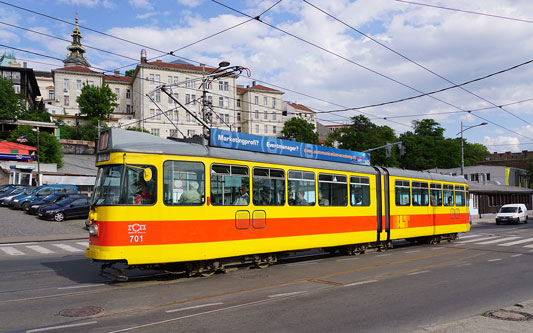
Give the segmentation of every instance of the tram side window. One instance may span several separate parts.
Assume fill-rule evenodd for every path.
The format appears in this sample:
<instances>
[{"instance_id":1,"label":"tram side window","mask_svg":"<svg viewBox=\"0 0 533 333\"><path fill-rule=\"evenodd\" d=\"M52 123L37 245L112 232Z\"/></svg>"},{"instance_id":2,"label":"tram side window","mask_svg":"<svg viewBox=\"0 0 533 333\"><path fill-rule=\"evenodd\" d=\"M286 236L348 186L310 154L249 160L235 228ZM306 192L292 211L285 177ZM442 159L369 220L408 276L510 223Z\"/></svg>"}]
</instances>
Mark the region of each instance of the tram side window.
<instances>
[{"instance_id":1,"label":"tram side window","mask_svg":"<svg viewBox=\"0 0 533 333\"><path fill-rule=\"evenodd\" d=\"M430 186L431 206L442 206L442 185L440 184L435 183L431 183Z\"/></svg>"},{"instance_id":2,"label":"tram side window","mask_svg":"<svg viewBox=\"0 0 533 333\"><path fill-rule=\"evenodd\" d=\"M318 184L319 188L319 197L322 196L323 203L325 203L325 198L328 202L329 206L346 206L348 201L347 182L347 176L343 175L329 174L319 174L319 180ZM321 204L322 207L326 204Z\"/></svg>"},{"instance_id":3,"label":"tram side window","mask_svg":"<svg viewBox=\"0 0 533 333\"><path fill-rule=\"evenodd\" d=\"M466 193L465 191L466 201L465 199L466 206L469 206L469 200L470 198L469 193L469 189L470 188L466 187Z\"/></svg>"},{"instance_id":4,"label":"tram side window","mask_svg":"<svg viewBox=\"0 0 533 333\"><path fill-rule=\"evenodd\" d=\"M370 206L370 186L368 177L362 177L350 176L350 202L352 206Z\"/></svg>"},{"instance_id":5,"label":"tram side window","mask_svg":"<svg viewBox=\"0 0 533 333\"><path fill-rule=\"evenodd\" d=\"M163 168L163 183L164 201L165 205L203 205L205 198L205 171L203 163L197 162L175 161L165 161Z\"/></svg>"},{"instance_id":6,"label":"tram side window","mask_svg":"<svg viewBox=\"0 0 533 333\"><path fill-rule=\"evenodd\" d=\"M313 172L295 171L288 171L288 204L291 206L314 206L316 201L316 196L315 175Z\"/></svg>"},{"instance_id":7,"label":"tram side window","mask_svg":"<svg viewBox=\"0 0 533 333\"><path fill-rule=\"evenodd\" d=\"M453 200L453 185L451 185L443 184L443 205L446 206L452 206L454 205Z\"/></svg>"},{"instance_id":8,"label":"tram side window","mask_svg":"<svg viewBox=\"0 0 533 333\"><path fill-rule=\"evenodd\" d=\"M231 205L246 206L250 203L249 188L249 171L248 167L244 166L227 165L213 164L211 167L211 178L210 182L211 196L211 203L214 205Z\"/></svg>"},{"instance_id":9,"label":"tram side window","mask_svg":"<svg viewBox=\"0 0 533 333\"><path fill-rule=\"evenodd\" d=\"M405 180L396 180L395 183L395 200L396 206L409 206L410 204L410 182Z\"/></svg>"},{"instance_id":10,"label":"tram side window","mask_svg":"<svg viewBox=\"0 0 533 333\"><path fill-rule=\"evenodd\" d=\"M414 182L413 180L412 185L412 196L413 206L429 206L429 202L428 183L424 182Z\"/></svg>"},{"instance_id":11,"label":"tram side window","mask_svg":"<svg viewBox=\"0 0 533 333\"><path fill-rule=\"evenodd\" d=\"M126 178L126 182L127 186L126 191L126 204L141 205L153 205L156 201L156 187L157 181L156 168L152 166L144 166L127 167ZM144 178L144 168L150 168L152 173L151 179L147 182Z\"/></svg>"},{"instance_id":12,"label":"tram side window","mask_svg":"<svg viewBox=\"0 0 533 333\"><path fill-rule=\"evenodd\" d=\"M465 187L463 186L455 186L455 205L458 206L465 206L465 191L464 193Z\"/></svg>"},{"instance_id":13,"label":"tram side window","mask_svg":"<svg viewBox=\"0 0 533 333\"><path fill-rule=\"evenodd\" d=\"M280 206L285 204L285 180L284 171L279 169L259 168L254 168L253 171L252 186L253 194L252 196L254 205L261 206Z\"/></svg>"}]
</instances>

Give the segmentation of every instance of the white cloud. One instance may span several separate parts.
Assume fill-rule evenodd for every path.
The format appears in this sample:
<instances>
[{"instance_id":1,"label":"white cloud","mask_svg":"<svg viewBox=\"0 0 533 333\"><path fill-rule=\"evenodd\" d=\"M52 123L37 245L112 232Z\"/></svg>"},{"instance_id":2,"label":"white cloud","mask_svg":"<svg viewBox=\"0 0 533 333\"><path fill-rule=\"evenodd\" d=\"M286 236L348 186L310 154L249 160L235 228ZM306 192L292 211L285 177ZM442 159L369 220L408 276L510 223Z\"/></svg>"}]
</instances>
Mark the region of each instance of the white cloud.
<instances>
[{"instance_id":1,"label":"white cloud","mask_svg":"<svg viewBox=\"0 0 533 333\"><path fill-rule=\"evenodd\" d=\"M147 12L149 13L141 14L136 15L137 18L140 19L146 19L154 16L158 13L154 12Z\"/></svg>"},{"instance_id":2,"label":"white cloud","mask_svg":"<svg viewBox=\"0 0 533 333\"><path fill-rule=\"evenodd\" d=\"M487 146L488 149L491 153L496 152L512 151L516 152L522 150L519 145L520 141L517 137L501 136L495 137L485 136L483 139L483 144Z\"/></svg>"},{"instance_id":3,"label":"white cloud","mask_svg":"<svg viewBox=\"0 0 533 333\"><path fill-rule=\"evenodd\" d=\"M178 3L185 6L192 8L197 7L201 5L203 1L201 0L177 0Z\"/></svg>"},{"instance_id":4,"label":"white cloud","mask_svg":"<svg viewBox=\"0 0 533 333\"><path fill-rule=\"evenodd\" d=\"M128 0L128 1L133 7L143 9L152 9L153 7L150 1L151 0Z\"/></svg>"}]
</instances>

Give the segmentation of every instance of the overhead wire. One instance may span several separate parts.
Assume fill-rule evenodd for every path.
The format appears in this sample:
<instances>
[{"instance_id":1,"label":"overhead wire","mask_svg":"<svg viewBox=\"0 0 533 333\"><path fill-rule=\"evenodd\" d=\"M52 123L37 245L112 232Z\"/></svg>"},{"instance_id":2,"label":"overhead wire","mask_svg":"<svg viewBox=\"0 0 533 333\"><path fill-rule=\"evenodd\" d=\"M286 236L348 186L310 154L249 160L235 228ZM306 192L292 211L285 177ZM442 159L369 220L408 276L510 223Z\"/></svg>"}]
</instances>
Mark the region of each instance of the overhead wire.
<instances>
[{"instance_id":1,"label":"overhead wire","mask_svg":"<svg viewBox=\"0 0 533 333\"><path fill-rule=\"evenodd\" d=\"M334 20L342 24L352 30L360 34L366 38L383 47L404 59L438 77L447 82L472 95L494 106L498 106L496 104L473 92L465 88L461 85L458 85L440 74L419 63L397 51L359 30L313 4L307 0L303 0L303 2L323 13ZM520 120L528 124L528 125L532 125L531 123L524 119L507 110L500 106L500 109Z\"/></svg>"},{"instance_id":2,"label":"overhead wire","mask_svg":"<svg viewBox=\"0 0 533 333\"><path fill-rule=\"evenodd\" d=\"M262 21L257 21L259 22L285 34L286 34L302 42L312 46L334 56L344 60L354 65L377 75L393 82L422 94L424 94L424 92L418 89L393 78L368 67L358 63L346 57L325 48L319 45L273 25ZM525 138L532 140L532 139L513 130L504 127L496 123L473 113L472 115L487 122ZM432 95L425 95L431 98L447 105L467 113L469 112L449 102L443 100ZM211 0L214 2L232 11L234 11L244 16L250 17L251 16L232 7L215 0Z\"/></svg>"}]
</instances>

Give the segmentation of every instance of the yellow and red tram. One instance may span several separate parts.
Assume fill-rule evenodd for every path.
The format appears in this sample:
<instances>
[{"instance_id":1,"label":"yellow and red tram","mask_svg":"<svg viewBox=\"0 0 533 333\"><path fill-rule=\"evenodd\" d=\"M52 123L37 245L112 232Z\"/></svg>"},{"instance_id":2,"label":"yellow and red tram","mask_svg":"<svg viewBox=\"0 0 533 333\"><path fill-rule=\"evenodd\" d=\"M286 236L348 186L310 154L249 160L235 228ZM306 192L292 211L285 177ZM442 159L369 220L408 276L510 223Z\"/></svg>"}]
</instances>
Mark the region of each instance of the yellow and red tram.
<instances>
[{"instance_id":1,"label":"yellow and red tram","mask_svg":"<svg viewBox=\"0 0 533 333\"><path fill-rule=\"evenodd\" d=\"M85 255L107 268L117 263L125 263L131 267L167 269L181 265L190 273L209 274L231 263L251 262L261 267L276 262L276 254L312 248L340 249L350 253L363 252L369 246L390 246L392 240L403 239L437 242L441 239L455 240L457 233L469 231L468 188L464 178L430 173L350 164L219 148L201 144L177 142L137 132L110 129L101 136L97 158L98 174L93 194L90 216L90 243Z\"/></svg>"}]
</instances>

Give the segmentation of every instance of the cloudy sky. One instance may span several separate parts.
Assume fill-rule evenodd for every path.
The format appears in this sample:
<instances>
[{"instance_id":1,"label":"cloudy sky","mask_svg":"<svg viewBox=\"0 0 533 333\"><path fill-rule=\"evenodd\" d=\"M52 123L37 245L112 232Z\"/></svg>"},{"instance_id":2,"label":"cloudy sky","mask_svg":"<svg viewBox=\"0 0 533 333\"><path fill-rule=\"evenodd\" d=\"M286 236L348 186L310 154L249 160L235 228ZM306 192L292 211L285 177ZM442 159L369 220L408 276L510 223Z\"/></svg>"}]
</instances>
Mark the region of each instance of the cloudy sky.
<instances>
[{"instance_id":1,"label":"cloudy sky","mask_svg":"<svg viewBox=\"0 0 533 333\"><path fill-rule=\"evenodd\" d=\"M411 1L383 0L334 1L302 0L263 1L209 0L57 0L7 0L0 2L0 52L11 52L34 69L47 70L63 66L59 60L66 56L71 33L75 15L78 10L86 56L96 71L134 69L142 48L147 49L147 57L171 62L178 58L163 53L176 50L175 55L193 64L204 63L215 67L222 59L249 68L253 75L239 79L240 84L248 85L254 80L285 92L284 99L303 104L319 112L320 121L325 124L347 123L351 117L362 113L377 124L391 126L398 134L411 130L413 120L433 118L445 128L445 136L454 138L461 129L484 122L489 124L463 132L467 141L483 143L493 152L533 150L533 61L533 33L533 0L415 0ZM443 91L402 101L396 101L437 91ZM469 81L475 81L459 87L452 87ZM259 20L249 19L261 15Z\"/></svg>"}]
</instances>

